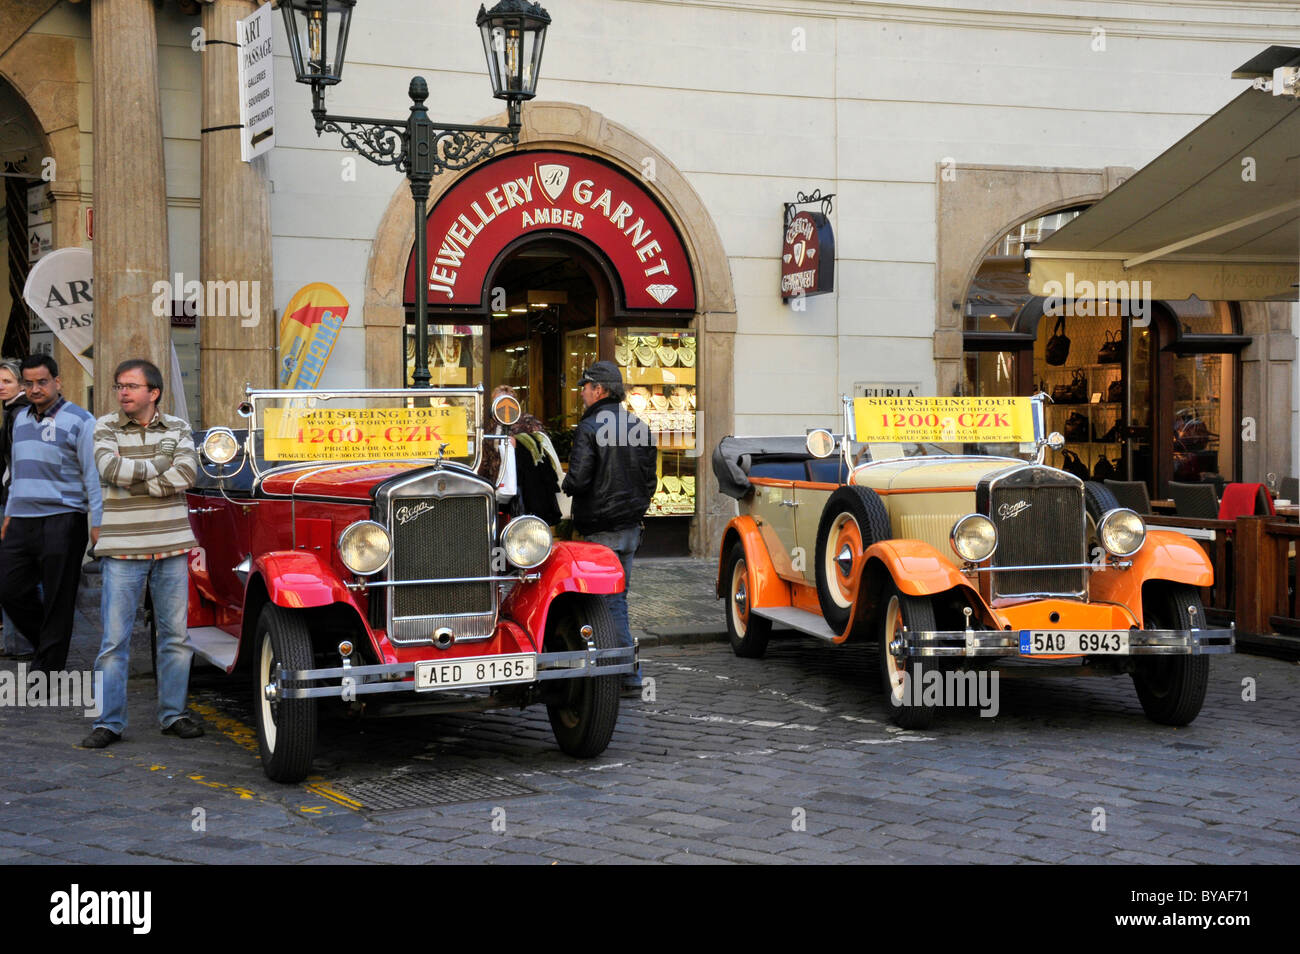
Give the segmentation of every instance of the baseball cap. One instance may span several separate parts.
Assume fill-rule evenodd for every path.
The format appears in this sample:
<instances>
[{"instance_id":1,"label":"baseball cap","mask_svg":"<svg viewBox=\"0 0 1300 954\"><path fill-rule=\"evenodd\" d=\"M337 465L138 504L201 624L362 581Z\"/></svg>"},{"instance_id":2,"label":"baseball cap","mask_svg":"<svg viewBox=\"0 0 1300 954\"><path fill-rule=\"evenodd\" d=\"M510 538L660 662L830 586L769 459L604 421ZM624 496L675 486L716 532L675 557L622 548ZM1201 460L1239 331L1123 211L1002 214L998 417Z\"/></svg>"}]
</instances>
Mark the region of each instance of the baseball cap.
<instances>
[{"instance_id":1,"label":"baseball cap","mask_svg":"<svg viewBox=\"0 0 1300 954\"><path fill-rule=\"evenodd\" d=\"M612 361L597 361L588 367L583 373L578 383L579 388L588 382L604 386L612 391L615 387L622 387L622 376L617 366Z\"/></svg>"}]
</instances>

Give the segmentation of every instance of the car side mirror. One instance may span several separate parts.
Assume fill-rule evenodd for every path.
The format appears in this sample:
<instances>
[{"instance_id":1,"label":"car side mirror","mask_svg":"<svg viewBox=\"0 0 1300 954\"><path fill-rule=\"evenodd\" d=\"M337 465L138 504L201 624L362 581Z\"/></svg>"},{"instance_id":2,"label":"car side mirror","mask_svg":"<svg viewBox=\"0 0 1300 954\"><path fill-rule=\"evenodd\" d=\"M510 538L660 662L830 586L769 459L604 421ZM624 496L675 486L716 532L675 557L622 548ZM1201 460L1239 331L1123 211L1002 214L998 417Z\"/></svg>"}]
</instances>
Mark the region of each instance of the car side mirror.
<instances>
[{"instance_id":1,"label":"car side mirror","mask_svg":"<svg viewBox=\"0 0 1300 954\"><path fill-rule=\"evenodd\" d=\"M807 431L805 442L806 450L816 458L823 459L834 453L836 442L834 436L829 430L822 428L818 428Z\"/></svg>"}]
</instances>

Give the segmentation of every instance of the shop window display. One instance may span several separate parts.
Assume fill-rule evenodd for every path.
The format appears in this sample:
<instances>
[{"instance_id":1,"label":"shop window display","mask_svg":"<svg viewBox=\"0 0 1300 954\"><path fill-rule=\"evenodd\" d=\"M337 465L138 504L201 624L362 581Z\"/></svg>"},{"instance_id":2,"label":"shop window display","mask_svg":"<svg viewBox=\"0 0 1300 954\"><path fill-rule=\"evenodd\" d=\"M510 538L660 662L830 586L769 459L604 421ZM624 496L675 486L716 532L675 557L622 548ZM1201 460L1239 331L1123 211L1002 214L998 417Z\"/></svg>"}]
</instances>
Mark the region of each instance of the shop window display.
<instances>
[{"instance_id":1,"label":"shop window display","mask_svg":"<svg viewBox=\"0 0 1300 954\"><path fill-rule=\"evenodd\" d=\"M472 386L484 382L484 352L482 327L474 325L430 325L428 331L428 345L427 352L431 386ZM413 326L406 326L406 370L408 382L413 381L415 366L415 336Z\"/></svg>"},{"instance_id":2,"label":"shop window display","mask_svg":"<svg viewBox=\"0 0 1300 954\"><path fill-rule=\"evenodd\" d=\"M627 391L626 406L650 427L659 450L657 467L658 481L647 517L692 516L695 512L697 403L696 389L696 335L692 331L643 328L617 328L615 332L614 360L622 372Z\"/></svg>"}]
</instances>

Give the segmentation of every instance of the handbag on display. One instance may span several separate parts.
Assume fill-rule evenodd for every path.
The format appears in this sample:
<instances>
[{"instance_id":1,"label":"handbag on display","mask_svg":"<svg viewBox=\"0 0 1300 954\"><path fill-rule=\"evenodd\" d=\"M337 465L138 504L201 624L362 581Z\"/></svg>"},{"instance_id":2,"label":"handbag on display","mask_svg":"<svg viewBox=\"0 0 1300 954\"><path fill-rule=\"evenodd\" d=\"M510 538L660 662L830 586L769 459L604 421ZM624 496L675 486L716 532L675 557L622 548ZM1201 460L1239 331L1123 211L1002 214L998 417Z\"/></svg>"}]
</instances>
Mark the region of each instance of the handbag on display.
<instances>
[{"instance_id":1,"label":"handbag on display","mask_svg":"<svg viewBox=\"0 0 1300 954\"><path fill-rule=\"evenodd\" d=\"M1116 479L1117 475L1117 471L1111 461L1103 455L1097 460L1092 473L1092 479L1096 481L1103 481L1109 479Z\"/></svg>"},{"instance_id":2,"label":"handbag on display","mask_svg":"<svg viewBox=\"0 0 1300 954\"><path fill-rule=\"evenodd\" d=\"M1056 385L1052 391L1052 401L1057 404L1076 404L1087 403L1087 383L1086 376L1082 370L1074 370L1072 379L1069 383Z\"/></svg>"},{"instance_id":3,"label":"handbag on display","mask_svg":"<svg viewBox=\"0 0 1300 954\"><path fill-rule=\"evenodd\" d=\"M1076 453L1070 450L1066 449L1062 451L1063 457L1062 469L1078 477L1082 480L1089 480L1089 472L1087 467Z\"/></svg>"},{"instance_id":4,"label":"handbag on display","mask_svg":"<svg viewBox=\"0 0 1300 954\"><path fill-rule=\"evenodd\" d=\"M1108 387L1107 392L1107 401L1111 403L1122 403L1125 395L1125 390L1123 378L1121 377L1111 382Z\"/></svg>"},{"instance_id":5,"label":"handbag on display","mask_svg":"<svg viewBox=\"0 0 1300 954\"><path fill-rule=\"evenodd\" d=\"M1122 359L1121 351L1122 343L1121 333L1117 331L1113 332L1107 331L1105 335L1105 341L1099 350L1097 358L1098 363L1107 364L1120 363Z\"/></svg>"},{"instance_id":6,"label":"handbag on display","mask_svg":"<svg viewBox=\"0 0 1300 954\"><path fill-rule=\"evenodd\" d=\"M1057 318L1052 334L1045 345L1045 360L1049 365L1058 366L1063 365L1068 358L1070 346L1070 340L1065 334L1065 317L1062 315Z\"/></svg>"},{"instance_id":7,"label":"handbag on display","mask_svg":"<svg viewBox=\"0 0 1300 954\"><path fill-rule=\"evenodd\" d=\"M1064 435L1066 440L1072 442L1089 442L1089 423L1087 417L1078 412L1072 412L1065 421L1064 428Z\"/></svg>"}]
</instances>

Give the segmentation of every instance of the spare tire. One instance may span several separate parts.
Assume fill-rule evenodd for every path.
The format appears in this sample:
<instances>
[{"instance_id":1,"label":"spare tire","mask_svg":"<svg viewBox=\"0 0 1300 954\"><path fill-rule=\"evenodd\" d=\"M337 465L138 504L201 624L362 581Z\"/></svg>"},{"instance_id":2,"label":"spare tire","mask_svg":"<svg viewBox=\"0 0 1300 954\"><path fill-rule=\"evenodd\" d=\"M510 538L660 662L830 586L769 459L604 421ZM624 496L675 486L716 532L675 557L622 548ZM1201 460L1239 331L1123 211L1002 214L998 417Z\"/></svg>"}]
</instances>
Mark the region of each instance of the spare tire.
<instances>
[{"instance_id":1,"label":"spare tire","mask_svg":"<svg viewBox=\"0 0 1300 954\"><path fill-rule=\"evenodd\" d=\"M827 501L820 520L816 542L815 565L818 596L823 615L832 630L841 634L847 625L857 598L862 556L871 545L892 536L888 514L883 502L874 490L854 485L845 485L833 492Z\"/></svg>"}]
</instances>

